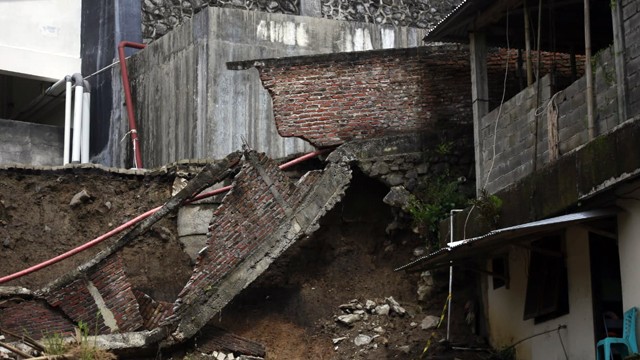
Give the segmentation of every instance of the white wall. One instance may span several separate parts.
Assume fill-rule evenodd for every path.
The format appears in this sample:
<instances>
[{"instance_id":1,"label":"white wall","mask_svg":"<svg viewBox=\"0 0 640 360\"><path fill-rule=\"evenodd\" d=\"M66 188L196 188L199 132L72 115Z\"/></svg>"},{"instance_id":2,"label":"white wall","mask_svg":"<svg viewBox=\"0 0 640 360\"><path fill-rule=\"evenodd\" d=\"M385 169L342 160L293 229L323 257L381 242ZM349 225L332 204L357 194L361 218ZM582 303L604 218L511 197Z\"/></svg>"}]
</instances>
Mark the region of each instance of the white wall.
<instances>
[{"instance_id":1,"label":"white wall","mask_svg":"<svg viewBox=\"0 0 640 360\"><path fill-rule=\"evenodd\" d=\"M2 72L44 80L57 80L69 74L81 71L80 46L81 0L20 0L18 1L0 1L0 48L0 72Z\"/></svg>"},{"instance_id":2,"label":"white wall","mask_svg":"<svg viewBox=\"0 0 640 360\"><path fill-rule=\"evenodd\" d=\"M555 331L525 341L516 347L518 360L564 360L565 356L559 338L560 333L570 359L595 360L595 351L589 256L588 232L581 228L573 227L566 230L569 297L569 314L535 325L533 319L523 321L529 259L529 250L512 246L509 255L510 289L502 288L493 290L491 277L488 278L487 312L491 342L494 347L499 348L505 347L534 334L557 328L561 323L569 327L559 332Z\"/></svg>"},{"instance_id":3,"label":"white wall","mask_svg":"<svg viewBox=\"0 0 640 360\"><path fill-rule=\"evenodd\" d=\"M625 199L619 199L617 205L625 211L619 213L618 218L618 240L620 264L623 301L623 309L626 310L634 306L640 308L640 288L639 284L640 274L640 236L640 201L636 200L640 195L640 190L624 195ZM640 321L637 321L637 330L640 331Z\"/></svg>"}]
</instances>

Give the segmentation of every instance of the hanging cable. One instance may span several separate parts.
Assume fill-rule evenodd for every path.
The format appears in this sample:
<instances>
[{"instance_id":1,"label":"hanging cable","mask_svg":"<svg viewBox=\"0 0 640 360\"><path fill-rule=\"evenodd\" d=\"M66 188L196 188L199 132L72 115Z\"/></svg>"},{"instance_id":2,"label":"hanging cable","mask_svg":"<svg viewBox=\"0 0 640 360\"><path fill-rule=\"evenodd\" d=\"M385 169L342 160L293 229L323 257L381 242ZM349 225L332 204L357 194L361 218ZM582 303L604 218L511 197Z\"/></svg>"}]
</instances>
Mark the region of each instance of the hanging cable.
<instances>
[{"instance_id":1,"label":"hanging cable","mask_svg":"<svg viewBox=\"0 0 640 360\"><path fill-rule=\"evenodd\" d=\"M506 53L506 61L503 82L503 90L494 127L493 135L492 158L490 167L483 184L481 182L481 189L485 190L491 173L494 167L496 154L497 128L501 116L503 105L505 100L509 67L511 57L509 37L509 8L507 8L506 17L506 31L505 33L507 50ZM469 218L475 207L475 203L471 208L466 217L463 229L463 238L466 238L466 231ZM482 176L478 174L475 176Z\"/></svg>"}]
</instances>

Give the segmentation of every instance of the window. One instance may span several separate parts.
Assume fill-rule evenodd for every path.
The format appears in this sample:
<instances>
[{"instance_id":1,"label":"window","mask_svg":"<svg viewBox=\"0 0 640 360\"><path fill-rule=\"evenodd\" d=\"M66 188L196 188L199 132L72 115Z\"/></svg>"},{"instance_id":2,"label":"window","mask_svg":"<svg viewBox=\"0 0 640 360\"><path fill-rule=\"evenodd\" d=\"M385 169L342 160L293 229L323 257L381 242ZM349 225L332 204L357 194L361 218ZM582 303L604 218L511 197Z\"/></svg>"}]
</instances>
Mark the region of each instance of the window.
<instances>
[{"instance_id":1,"label":"window","mask_svg":"<svg viewBox=\"0 0 640 360\"><path fill-rule=\"evenodd\" d=\"M543 322L565 314L569 313L567 271L565 260L564 242L561 235L546 237L531 244L531 251L524 314L524 321L533 318L536 323Z\"/></svg>"}]
</instances>

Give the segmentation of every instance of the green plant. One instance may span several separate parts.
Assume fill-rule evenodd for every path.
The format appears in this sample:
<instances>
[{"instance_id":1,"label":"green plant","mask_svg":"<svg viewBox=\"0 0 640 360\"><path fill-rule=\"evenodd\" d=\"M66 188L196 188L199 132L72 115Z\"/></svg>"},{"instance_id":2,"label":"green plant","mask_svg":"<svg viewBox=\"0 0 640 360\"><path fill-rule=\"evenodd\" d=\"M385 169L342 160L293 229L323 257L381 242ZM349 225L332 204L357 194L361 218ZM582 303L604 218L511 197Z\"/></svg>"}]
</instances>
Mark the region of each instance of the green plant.
<instances>
[{"instance_id":1,"label":"green plant","mask_svg":"<svg viewBox=\"0 0 640 360\"><path fill-rule=\"evenodd\" d=\"M448 173L437 176L432 176L423 180L411 197L407 206L407 210L411 217L413 226L417 233L426 238L429 245L436 245L438 237L439 223L449 215L450 210L466 204L466 198L463 192L459 190L460 184L456 177L454 180Z\"/></svg>"},{"instance_id":2,"label":"green plant","mask_svg":"<svg viewBox=\"0 0 640 360\"><path fill-rule=\"evenodd\" d=\"M88 339L89 335L89 324L80 320L76 332L76 340L80 347L79 355L80 359L85 360L91 360L95 358L95 350L96 352L95 341L92 347L89 343Z\"/></svg>"},{"instance_id":3,"label":"green plant","mask_svg":"<svg viewBox=\"0 0 640 360\"><path fill-rule=\"evenodd\" d=\"M446 155L450 154L452 150L454 145L452 141L446 141L437 145L435 152L440 155Z\"/></svg>"},{"instance_id":4,"label":"green plant","mask_svg":"<svg viewBox=\"0 0 640 360\"><path fill-rule=\"evenodd\" d=\"M490 194L485 190L487 189L482 189L478 198L470 200L470 204L474 206L478 209L480 215L489 227L494 228L498 225L500 218L501 211L503 202L498 196Z\"/></svg>"},{"instance_id":5,"label":"green plant","mask_svg":"<svg viewBox=\"0 0 640 360\"><path fill-rule=\"evenodd\" d=\"M44 334L42 341L45 347L45 353L49 355L60 355L64 354L67 350L68 346L65 342L63 336L59 333L54 333L48 334Z\"/></svg>"}]
</instances>

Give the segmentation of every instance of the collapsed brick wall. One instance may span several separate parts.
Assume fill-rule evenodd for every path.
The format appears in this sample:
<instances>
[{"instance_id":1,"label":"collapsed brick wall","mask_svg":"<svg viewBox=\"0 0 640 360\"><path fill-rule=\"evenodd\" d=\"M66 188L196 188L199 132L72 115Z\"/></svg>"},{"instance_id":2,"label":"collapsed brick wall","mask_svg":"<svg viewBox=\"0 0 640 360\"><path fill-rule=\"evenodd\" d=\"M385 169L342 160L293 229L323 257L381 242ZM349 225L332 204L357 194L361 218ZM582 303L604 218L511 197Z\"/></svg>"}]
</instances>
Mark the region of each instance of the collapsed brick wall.
<instances>
[{"instance_id":1,"label":"collapsed brick wall","mask_svg":"<svg viewBox=\"0 0 640 360\"><path fill-rule=\"evenodd\" d=\"M81 321L89 325L89 329L96 329L99 334L105 334L113 332L125 332L138 330L142 327L143 321L139 311L138 304L125 274L122 262L116 254L97 265L86 278L79 278L65 286L53 289L44 295L48 303L55 308L59 308L76 323ZM112 316L115 323L104 317ZM90 289L97 289L98 295Z\"/></svg>"},{"instance_id":2,"label":"collapsed brick wall","mask_svg":"<svg viewBox=\"0 0 640 360\"><path fill-rule=\"evenodd\" d=\"M92 334L107 334L115 332L121 333L139 330L144 326L137 300L126 277L121 259L115 254L99 264L88 273L62 286L42 290L35 295L27 297L15 297L0 301L0 327L22 334L26 334L37 339L53 334L73 334L74 326L81 322L85 323Z\"/></svg>"},{"instance_id":3,"label":"collapsed brick wall","mask_svg":"<svg viewBox=\"0 0 640 360\"><path fill-rule=\"evenodd\" d=\"M640 114L640 8L637 1L633 0L622 0L623 30L625 41L625 50L624 54L626 64L628 93L627 114L629 118Z\"/></svg>"},{"instance_id":4,"label":"collapsed brick wall","mask_svg":"<svg viewBox=\"0 0 640 360\"><path fill-rule=\"evenodd\" d=\"M73 334L74 328L74 324L70 319L54 309L43 300L39 300L14 298L3 301L0 301L0 328L11 331L17 334L27 334L36 339L38 339L54 334Z\"/></svg>"},{"instance_id":5,"label":"collapsed brick wall","mask_svg":"<svg viewBox=\"0 0 640 360\"><path fill-rule=\"evenodd\" d=\"M277 164L262 154L249 152L244 155L247 160L236 178L232 189L223 200L223 204L215 211L210 228L211 235L206 248L202 250L192 276L176 301L174 308L174 317L179 321L172 338L181 341L193 335L245 287L254 280L285 250L300 237L311 233L317 229L319 218L341 199L351 178L351 172L347 166L340 164L330 164L321 172L310 172L295 184L278 168Z\"/></svg>"}]
</instances>

